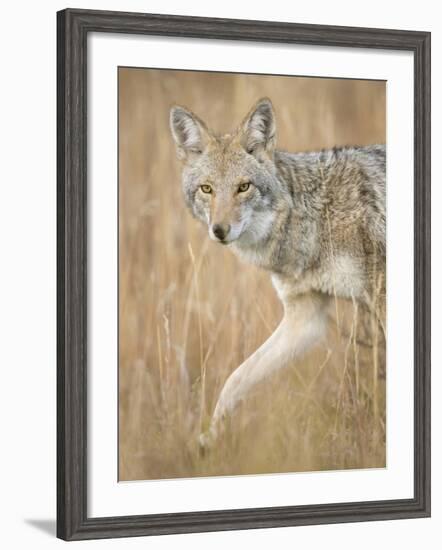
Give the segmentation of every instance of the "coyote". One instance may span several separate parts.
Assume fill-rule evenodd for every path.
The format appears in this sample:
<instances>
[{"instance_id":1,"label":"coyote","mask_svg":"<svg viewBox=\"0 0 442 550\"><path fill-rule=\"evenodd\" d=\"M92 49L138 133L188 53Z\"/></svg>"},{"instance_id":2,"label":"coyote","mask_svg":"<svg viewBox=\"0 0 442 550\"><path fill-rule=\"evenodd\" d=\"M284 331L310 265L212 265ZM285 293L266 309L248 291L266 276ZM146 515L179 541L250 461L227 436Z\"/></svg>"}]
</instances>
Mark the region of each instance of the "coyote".
<instances>
[{"instance_id":1,"label":"coyote","mask_svg":"<svg viewBox=\"0 0 442 550\"><path fill-rule=\"evenodd\" d=\"M385 314L386 196L386 145L336 148L306 153L291 153L275 149L276 123L273 105L267 97L257 102L233 133L220 136L211 131L203 121L185 107L175 106L170 110L170 128L182 166L182 185L186 203L193 215L207 225L210 238L230 248L242 259L268 271L284 309L283 319L269 339L231 374L220 393L208 431L200 436L202 445L207 447L216 439L224 418L232 413L239 402L245 398L251 388L313 347L324 335L331 303L338 298L346 298L367 306L377 317L385 333L382 323Z\"/></svg>"}]
</instances>

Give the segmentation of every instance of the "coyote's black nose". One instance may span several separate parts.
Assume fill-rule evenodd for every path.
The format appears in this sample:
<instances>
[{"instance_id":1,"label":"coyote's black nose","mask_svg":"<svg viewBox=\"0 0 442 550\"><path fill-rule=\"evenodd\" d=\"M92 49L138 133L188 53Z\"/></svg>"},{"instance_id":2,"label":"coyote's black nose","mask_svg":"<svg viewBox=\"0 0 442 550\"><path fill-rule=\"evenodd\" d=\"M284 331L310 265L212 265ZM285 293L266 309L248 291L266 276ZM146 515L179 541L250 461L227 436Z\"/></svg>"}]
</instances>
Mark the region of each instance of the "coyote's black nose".
<instances>
[{"instance_id":1,"label":"coyote's black nose","mask_svg":"<svg viewBox=\"0 0 442 550\"><path fill-rule=\"evenodd\" d=\"M214 224L212 227L213 234L221 241L225 239L230 230L230 225L224 224Z\"/></svg>"}]
</instances>

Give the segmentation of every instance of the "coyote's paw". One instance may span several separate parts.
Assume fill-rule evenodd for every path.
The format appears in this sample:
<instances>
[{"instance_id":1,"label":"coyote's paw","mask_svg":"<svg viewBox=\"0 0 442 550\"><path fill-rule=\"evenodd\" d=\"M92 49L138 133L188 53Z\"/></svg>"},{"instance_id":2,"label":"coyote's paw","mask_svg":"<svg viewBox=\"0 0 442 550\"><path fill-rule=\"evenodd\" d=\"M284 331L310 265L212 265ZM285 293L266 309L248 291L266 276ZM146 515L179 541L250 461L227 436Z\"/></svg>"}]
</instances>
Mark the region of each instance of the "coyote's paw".
<instances>
[{"instance_id":1,"label":"coyote's paw","mask_svg":"<svg viewBox=\"0 0 442 550\"><path fill-rule=\"evenodd\" d=\"M209 449L209 435L206 433L201 433L198 438L199 450L200 454L203 458L207 453Z\"/></svg>"},{"instance_id":2,"label":"coyote's paw","mask_svg":"<svg viewBox=\"0 0 442 550\"><path fill-rule=\"evenodd\" d=\"M205 456L209 453L213 446L213 445L215 438L213 433L210 429L209 431L200 434L198 440L200 455L204 457Z\"/></svg>"}]
</instances>

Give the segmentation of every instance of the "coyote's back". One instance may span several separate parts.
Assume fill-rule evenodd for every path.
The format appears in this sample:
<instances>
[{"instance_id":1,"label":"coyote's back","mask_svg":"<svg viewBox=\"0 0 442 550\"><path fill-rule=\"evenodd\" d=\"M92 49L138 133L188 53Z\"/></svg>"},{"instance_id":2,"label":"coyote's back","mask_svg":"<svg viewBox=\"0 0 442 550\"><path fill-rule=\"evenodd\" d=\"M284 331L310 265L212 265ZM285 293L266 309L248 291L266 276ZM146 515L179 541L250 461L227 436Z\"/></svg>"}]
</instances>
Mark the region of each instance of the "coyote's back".
<instances>
[{"instance_id":1,"label":"coyote's back","mask_svg":"<svg viewBox=\"0 0 442 550\"><path fill-rule=\"evenodd\" d=\"M385 201L385 184L386 154L384 145L337 148L318 152L293 154L275 151L275 162L278 170L293 199L294 208L292 216L298 219L287 228L285 236L286 243L279 259L279 271L286 279L289 274L286 265L291 263L284 256L296 255L296 262L305 275L299 277L299 290L305 292L310 284L314 290L349 298L361 299L366 302L372 300L374 291L378 295L385 295L385 254L386 250L385 231L386 222Z\"/></svg>"}]
</instances>

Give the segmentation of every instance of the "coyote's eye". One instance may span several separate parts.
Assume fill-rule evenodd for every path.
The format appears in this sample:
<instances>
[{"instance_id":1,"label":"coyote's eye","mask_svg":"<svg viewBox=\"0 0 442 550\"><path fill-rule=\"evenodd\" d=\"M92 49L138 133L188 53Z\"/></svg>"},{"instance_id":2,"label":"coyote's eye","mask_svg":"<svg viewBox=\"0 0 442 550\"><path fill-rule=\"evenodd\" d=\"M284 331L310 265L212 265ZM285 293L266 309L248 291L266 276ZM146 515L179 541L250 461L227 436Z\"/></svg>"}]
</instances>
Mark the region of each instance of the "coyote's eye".
<instances>
[{"instance_id":1,"label":"coyote's eye","mask_svg":"<svg viewBox=\"0 0 442 550\"><path fill-rule=\"evenodd\" d=\"M204 193L208 194L212 193L212 188L211 186L207 184L204 184L200 186L201 191Z\"/></svg>"},{"instance_id":2,"label":"coyote's eye","mask_svg":"<svg viewBox=\"0 0 442 550\"><path fill-rule=\"evenodd\" d=\"M250 187L250 182L243 182L245 183L241 183L238 187L238 191L239 193L243 193L247 191Z\"/></svg>"}]
</instances>

